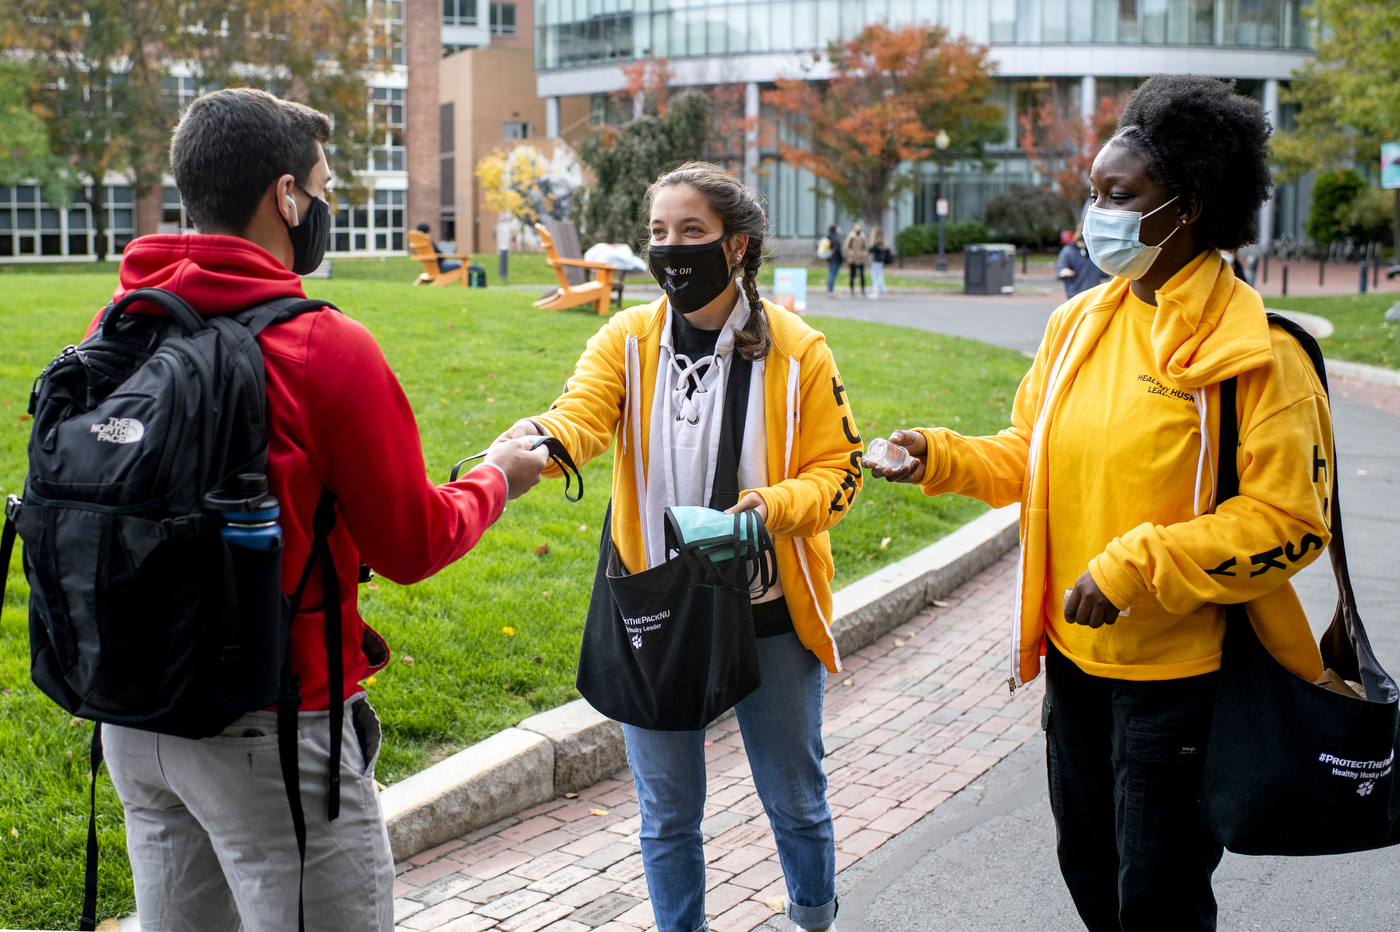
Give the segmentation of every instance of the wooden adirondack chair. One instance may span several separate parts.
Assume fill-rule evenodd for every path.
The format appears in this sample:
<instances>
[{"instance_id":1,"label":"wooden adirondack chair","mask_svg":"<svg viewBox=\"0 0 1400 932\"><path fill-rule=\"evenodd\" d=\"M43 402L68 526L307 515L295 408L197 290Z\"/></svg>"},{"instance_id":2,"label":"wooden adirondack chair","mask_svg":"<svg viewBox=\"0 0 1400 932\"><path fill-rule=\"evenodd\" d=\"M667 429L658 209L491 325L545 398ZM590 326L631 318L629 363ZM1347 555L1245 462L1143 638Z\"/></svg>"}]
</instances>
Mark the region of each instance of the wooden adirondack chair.
<instances>
[{"instance_id":1,"label":"wooden adirondack chair","mask_svg":"<svg viewBox=\"0 0 1400 932\"><path fill-rule=\"evenodd\" d=\"M535 228L546 251L548 265L555 270L560 286L555 293L534 303L534 307L550 310L559 310L592 303L600 316L608 316L612 296L614 268L606 263L589 262L577 257L561 257L555 243L555 239L544 225L537 223ZM582 270L585 276L590 269L596 272L598 279L571 285L568 272L572 269Z\"/></svg>"},{"instance_id":2,"label":"wooden adirondack chair","mask_svg":"<svg viewBox=\"0 0 1400 932\"><path fill-rule=\"evenodd\" d=\"M467 283L465 278L466 270L471 261L471 255L453 254L438 254L429 235L416 231L410 231L407 236L412 258L421 262L423 271L413 284L430 283L434 286L443 286L458 281L464 288ZM438 259L454 259L461 260L462 264L459 268L446 272L439 272Z\"/></svg>"}]
</instances>

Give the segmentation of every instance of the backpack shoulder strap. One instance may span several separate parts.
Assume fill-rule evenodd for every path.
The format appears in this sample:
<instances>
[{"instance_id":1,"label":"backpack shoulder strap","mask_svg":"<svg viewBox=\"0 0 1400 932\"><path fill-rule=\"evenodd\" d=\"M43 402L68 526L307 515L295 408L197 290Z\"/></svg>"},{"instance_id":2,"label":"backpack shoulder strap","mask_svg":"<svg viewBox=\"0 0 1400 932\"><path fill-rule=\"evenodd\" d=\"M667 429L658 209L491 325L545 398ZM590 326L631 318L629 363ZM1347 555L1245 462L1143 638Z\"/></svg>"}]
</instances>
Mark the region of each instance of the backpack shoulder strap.
<instances>
[{"instance_id":1,"label":"backpack shoulder strap","mask_svg":"<svg viewBox=\"0 0 1400 932\"><path fill-rule=\"evenodd\" d=\"M340 310L329 302L324 300L298 298L289 296L273 299L244 309L227 316L247 329L255 339L266 327L286 322L304 313L327 308L336 311Z\"/></svg>"}]
</instances>

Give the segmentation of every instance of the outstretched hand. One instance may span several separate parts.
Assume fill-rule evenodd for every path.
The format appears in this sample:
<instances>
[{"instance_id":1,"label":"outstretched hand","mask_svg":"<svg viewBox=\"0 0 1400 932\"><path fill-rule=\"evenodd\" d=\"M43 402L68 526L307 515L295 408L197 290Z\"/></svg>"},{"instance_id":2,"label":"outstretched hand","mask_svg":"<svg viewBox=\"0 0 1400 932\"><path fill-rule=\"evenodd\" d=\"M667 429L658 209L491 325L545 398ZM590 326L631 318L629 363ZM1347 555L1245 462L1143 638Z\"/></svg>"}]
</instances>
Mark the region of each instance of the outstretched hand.
<instances>
[{"instance_id":1,"label":"outstretched hand","mask_svg":"<svg viewBox=\"0 0 1400 932\"><path fill-rule=\"evenodd\" d=\"M485 462L499 468L504 472L508 486L508 498L513 500L522 496L540 481L542 471L549 464L549 451L543 444L531 450L530 442L521 439L499 439L487 452Z\"/></svg>"},{"instance_id":2,"label":"outstretched hand","mask_svg":"<svg viewBox=\"0 0 1400 932\"><path fill-rule=\"evenodd\" d=\"M493 441L493 446L507 440L517 439L528 436L543 435L547 433L536 421L524 417L516 422Z\"/></svg>"},{"instance_id":3,"label":"outstretched hand","mask_svg":"<svg viewBox=\"0 0 1400 932\"><path fill-rule=\"evenodd\" d=\"M1120 611L1102 591L1094 580L1090 572L1086 570L1077 580L1074 587L1066 595L1064 606L1064 614L1066 621L1072 624L1086 625L1096 629L1104 625L1111 625L1115 623Z\"/></svg>"},{"instance_id":4,"label":"outstretched hand","mask_svg":"<svg viewBox=\"0 0 1400 932\"><path fill-rule=\"evenodd\" d=\"M882 478L893 482L920 483L927 469L928 445L925 436L920 431L900 430L892 433L889 438L890 443L901 446L916 459L897 470L886 470L863 456L862 461L863 466L870 471L873 478Z\"/></svg>"}]
</instances>

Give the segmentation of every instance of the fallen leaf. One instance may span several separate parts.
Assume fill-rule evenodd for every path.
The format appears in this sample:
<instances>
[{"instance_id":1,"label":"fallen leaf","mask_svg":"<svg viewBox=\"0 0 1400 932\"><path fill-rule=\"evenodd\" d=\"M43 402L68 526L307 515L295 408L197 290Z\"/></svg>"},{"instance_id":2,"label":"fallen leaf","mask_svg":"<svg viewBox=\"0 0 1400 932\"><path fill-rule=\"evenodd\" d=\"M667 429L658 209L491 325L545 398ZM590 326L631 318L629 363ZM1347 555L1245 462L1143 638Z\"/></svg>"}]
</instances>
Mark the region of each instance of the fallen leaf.
<instances>
[{"instance_id":1,"label":"fallen leaf","mask_svg":"<svg viewBox=\"0 0 1400 932\"><path fill-rule=\"evenodd\" d=\"M847 679L842 681L843 686L849 687L854 685L853 679Z\"/></svg>"},{"instance_id":2,"label":"fallen leaf","mask_svg":"<svg viewBox=\"0 0 1400 932\"><path fill-rule=\"evenodd\" d=\"M784 912L786 907L784 895L775 895L764 899L764 904L771 909L774 914L780 914Z\"/></svg>"},{"instance_id":3,"label":"fallen leaf","mask_svg":"<svg viewBox=\"0 0 1400 932\"><path fill-rule=\"evenodd\" d=\"M935 599L930 600L932 605L942 608L947 607L949 603Z\"/></svg>"},{"instance_id":4,"label":"fallen leaf","mask_svg":"<svg viewBox=\"0 0 1400 932\"><path fill-rule=\"evenodd\" d=\"M541 544L536 548L535 553L536 556L546 556L549 552L549 545L547 542Z\"/></svg>"},{"instance_id":5,"label":"fallen leaf","mask_svg":"<svg viewBox=\"0 0 1400 932\"><path fill-rule=\"evenodd\" d=\"M375 590L379 589L378 583L372 582L372 581L366 584L368 589Z\"/></svg>"},{"instance_id":6,"label":"fallen leaf","mask_svg":"<svg viewBox=\"0 0 1400 932\"><path fill-rule=\"evenodd\" d=\"M905 642L899 638L894 641L894 647L899 648L905 646Z\"/></svg>"},{"instance_id":7,"label":"fallen leaf","mask_svg":"<svg viewBox=\"0 0 1400 932\"><path fill-rule=\"evenodd\" d=\"M12 826L11 833L13 837L18 838L19 834L18 829Z\"/></svg>"},{"instance_id":8,"label":"fallen leaf","mask_svg":"<svg viewBox=\"0 0 1400 932\"><path fill-rule=\"evenodd\" d=\"M705 738L702 746L709 747L713 746L714 742L711 739Z\"/></svg>"},{"instance_id":9,"label":"fallen leaf","mask_svg":"<svg viewBox=\"0 0 1400 932\"><path fill-rule=\"evenodd\" d=\"M377 681L377 677L373 676L369 676L364 682L366 686L370 686L374 685Z\"/></svg>"},{"instance_id":10,"label":"fallen leaf","mask_svg":"<svg viewBox=\"0 0 1400 932\"><path fill-rule=\"evenodd\" d=\"M439 401L442 403L448 403L448 400L444 397L440 397Z\"/></svg>"},{"instance_id":11,"label":"fallen leaf","mask_svg":"<svg viewBox=\"0 0 1400 932\"><path fill-rule=\"evenodd\" d=\"M578 798L579 793L565 793L563 797L570 799Z\"/></svg>"},{"instance_id":12,"label":"fallen leaf","mask_svg":"<svg viewBox=\"0 0 1400 932\"><path fill-rule=\"evenodd\" d=\"M588 527L589 526L585 523L577 525L578 531L583 532L587 531Z\"/></svg>"},{"instance_id":13,"label":"fallen leaf","mask_svg":"<svg viewBox=\"0 0 1400 932\"><path fill-rule=\"evenodd\" d=\"M547 598L551 596L551 591L546 590L542 592L542 596Z\"/></svg>"},{"instance_id":14,"label":"fallen leaf","mask_svg":"<svg viewBox=\"0 0 1400 932\"><path fill-rule=\"evenodd\" d=\"M886 549L890 543L892 539L891 537L886 537L881 540L880 547L882 549Z\"/></svg>"},{"instance_id":15,"label":"fallen leaf","mask_svg":"<svg viewBox=\"0 0 1400 932\"><path fill-rule=\"evenodd\" d=\"M538 665L543 663L543 656L537 655L533 658L533 662Z\"/></svg>"},{"instance_id":16,"label":"fallen leaf","mask_svg":"<svg viewBox=\"0 0 1400 932\"><path fill-rule=\"evenodd\" d=\"M598 816L605 816L609 814L608 810L593 808L589 810L591 815Z\"/></svg>"},{"instance_id":17,"label":"fallen leaf","mask_svg":"<svg viewBox=\"0 0 1400 932\"><path fill-rule=\"evenodd\" d=\"M72 717L68 723L70 727L82 724L83 719L77 717Z\"/></svg>"},{"instance_id":18,"label":"fallen leaf","mask_svg":"<svg viewBox=\"0 0 1400 932\"><path fill-rule=\"evenodd\" d=\"M375 784L379 792L383 792L387 787L383 784L376 780Z\"/></svg>"},{"instance_id":19,"label":"fallen leaf","mask_svg":"<svg viewBox=\"0 0 1400 932\"><path fill-rule=\"evenodd\" d=\"M479 389L477 390L485 390L485 385L483 384L478 384L477 388Z\"/></svg>"},{"instance_id":20,"label":"fallen leaf","mask_svg":"<svg viewBox=\"0 0 1400 932\"><path fill-rule=\"evenodd\" d=\"M511 626L506 626L501 629L502 633L508 636L515 636L516 632L515 628Z\"/></svg>"},{"instance_id":21,"label":"fallen leaf","mask_svg":"<svg viewBox=\"0 0 1400 932\"><path fill-rule=\"evenodd\" d=\"M486 400L487 403L494 403L494 398L488 397Z\"/></svg>"},{"instance_id":22,"label":"fallen leaf","mask_svg":"<svg viewBox=\"0 0 1400 932\"><path fill-rule=\"evenodd\" d=\"M415 658L408 655L402 656L402 662L405 664L411 664L415 663Z\"/></svg>"}]
</instances>

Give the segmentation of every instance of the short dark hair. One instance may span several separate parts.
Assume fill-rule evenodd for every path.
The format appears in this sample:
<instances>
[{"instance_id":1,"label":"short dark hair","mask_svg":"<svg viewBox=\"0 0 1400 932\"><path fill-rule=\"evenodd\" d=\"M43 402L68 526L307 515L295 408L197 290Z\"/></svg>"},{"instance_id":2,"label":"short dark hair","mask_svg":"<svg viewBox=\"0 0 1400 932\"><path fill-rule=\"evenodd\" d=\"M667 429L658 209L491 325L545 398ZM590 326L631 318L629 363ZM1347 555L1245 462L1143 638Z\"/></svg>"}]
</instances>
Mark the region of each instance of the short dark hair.
<instances>
[{"instance_id":1,"label":"short dark hair","mask_svg":"<svg viewBox=\"0 0 1400 932\"><path fill-rule=\"evenodd\" d=\"M170 162L185 209L198 229L246 230L267 188L281 175L290 174L304 187L319 156L317 143L325 144L330 138L331 125L327 116L305 105L283 100L260 90L244 88L218 90L194 100L175 131L171 145Z\"/></svg>"},{"instance_id":2,"label":"short dark hair","mask_svg":"<svg viewBox=\"0 0 1400 932\"><path fill-rule=\"evenodd\" d=\"M1201 198L1203 211L1194 228L1200 245L1233 251L1258 240L1260 208L1269 195L1272 184L1267 145L1272 129L1258 101L1236 92L1235 83L1198 75L1153 75L1133 92L1119 119L1111 145L1122 145L1142 157L1148 176L1178 197L1194 192Z\"/></svg>"}]
</instances>

